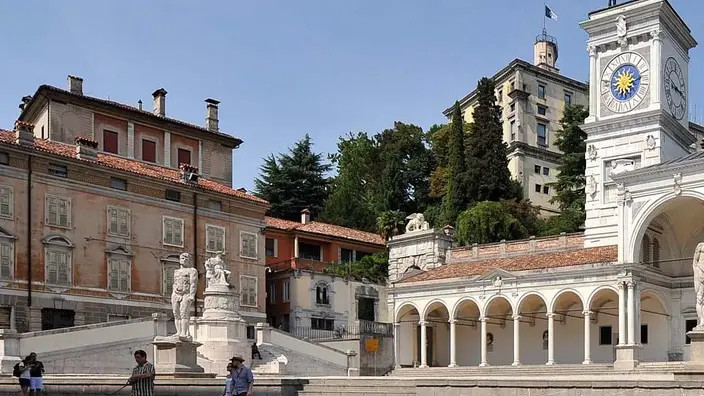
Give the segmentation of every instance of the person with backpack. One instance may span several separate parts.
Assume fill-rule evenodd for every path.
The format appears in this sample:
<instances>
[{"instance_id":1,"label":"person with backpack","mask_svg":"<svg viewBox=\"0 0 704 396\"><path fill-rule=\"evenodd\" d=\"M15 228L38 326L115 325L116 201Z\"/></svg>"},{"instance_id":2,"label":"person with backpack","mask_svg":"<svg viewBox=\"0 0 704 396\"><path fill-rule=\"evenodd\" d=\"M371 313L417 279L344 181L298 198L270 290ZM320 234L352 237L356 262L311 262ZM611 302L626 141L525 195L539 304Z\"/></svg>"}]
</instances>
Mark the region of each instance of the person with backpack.
<instances>
[{"instance_id":1,"label":"person with backpack","mask_svg":"<svg viewBox=\"0 0 704 396\"><path fill-rule=\"evenodd\" d=\"M13 368L13 376L18 377L19 379L19 383L21 388L22 396L28 396L31 383L31 376L30 371L33 367L31 363L32 359L29 355L22 360L22 361L17 363Z\"/></svg>"}]
</instances>

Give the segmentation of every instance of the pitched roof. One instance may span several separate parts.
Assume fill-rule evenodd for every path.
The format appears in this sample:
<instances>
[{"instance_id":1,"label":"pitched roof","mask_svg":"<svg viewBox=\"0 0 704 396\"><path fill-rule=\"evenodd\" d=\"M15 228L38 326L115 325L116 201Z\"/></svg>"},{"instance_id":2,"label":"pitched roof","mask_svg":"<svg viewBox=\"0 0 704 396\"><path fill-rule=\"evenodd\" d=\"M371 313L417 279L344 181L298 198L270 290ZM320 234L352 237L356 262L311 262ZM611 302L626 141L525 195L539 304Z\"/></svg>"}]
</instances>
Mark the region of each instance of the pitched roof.
<instances>
[{"instance_id":1,"label":"pitched roof","mask_svg":"<svg viewBox=\"0 0 704 396\"><path fill-rule=\"evenodd\" d=\"M305 224L298 222L272 217L266 217L267 227L288 231L294 230L332 237L337 237L377 245L385 245L385 241L381 235L322 222L312 221Z\"/></svg>"},{"instance_id":2,"label":"pitched roof","mask_svg":"<svg viewBox=\"0 0 704 396\"><path fill-rule=\"evenodd\" d=\"M496 269L501 269L507 271L519 271L565 267L599 263L615 262L618 257L618 249L616 245L609 246L577 249L557 252L532 254L510 257L449 264L405 278L398 283L405 283L456 278L463 278L487 274Z\"/></svg>"},{"instance_id":3,"label":"pitched roof","mask_svg":"<svg viewBox=\"0 0 704 396\"><path fill-rule=\"evenodd\" d=\"M97 161L92 161L78 158L76 152L76 146L48 140L34 139L34 149L38 151L63 157L70 158L74 160L88 163L92 162L110 168L187 186L191 185L181 180L181 175L179 170L142 162L99 152L97 155ZM197 185L202 189L216 192L248 200L254 202L264 204L268 204L268 202L255 196L239 191L205 178L199 177ZM19 146L16 142L15 133L11 131L4 130L0 130L0 142L7 144Z\"/></svg>"}]
</instances>

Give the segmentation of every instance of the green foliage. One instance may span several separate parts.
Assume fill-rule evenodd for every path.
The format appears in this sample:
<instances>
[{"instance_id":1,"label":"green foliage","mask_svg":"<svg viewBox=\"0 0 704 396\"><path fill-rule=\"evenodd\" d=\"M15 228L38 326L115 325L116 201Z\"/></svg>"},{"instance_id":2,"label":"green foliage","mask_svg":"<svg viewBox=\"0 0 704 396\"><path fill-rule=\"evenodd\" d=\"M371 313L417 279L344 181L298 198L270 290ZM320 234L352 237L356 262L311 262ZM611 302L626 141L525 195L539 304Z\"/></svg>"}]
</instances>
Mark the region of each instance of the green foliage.
<instances>
[{"instance_id":1,"label":"green foliage","mask_svg":"<svg viewBox=\"0 0 704 396\"><path fill-rule=\"evenodd\" d=\"M386 210L388 211L381 212L377 218L377 227L376 231L387 240L391 237L402 233L405 225L405 215L401 211L395 210Z\"/></svg>"},{"instance_id":2,"label":"green foliage","mask_svg":"<svg viewBox=\"0 0 704 396\"><path fill-rule=\"evenodd\" d=\"M457 242L461 245L489 243L523 238L530 236L530 232L537 222L537 213L533 213L521 204L511 201L485 201L477 203L459 215L455 235Z\"/></svg>"},{"instance_id":3,"label":"green foliage","mask_svg":"<svg viewBox=\"0 0 704 396\"><path fill-rule=\"evenodd\" d=\"M475 202L517 198L512 194L516 191L508 168L507 145L503 141L503 130L500 118L500 109L496 104L496 99L494 95L495 85L491 79L483 78L477 84L477 105L474 109L473 118L473 127L469 134L467 153L467 169L469 184L469 197Z\"/></svg>"},{"instance_id":4,"label":"green foliage","mask_svg":"<svg viewBox=\"0 0 704 396\"><path fill-rule=\"evenodd\" d=\"M387 252L379 252L372 255L364 256L359 260L346 263L331 263L326 267L325 272L345 277L349 277L358 280L367 279L375 283L383 283L386 281L388 272L388 256Z\"/></svg>"},{"instance_id":5,"label":"green foliage","mask_svg":"<svg viewBox=\"0 0 704 396\"><path fill-rule=\"evenodd\" d=\"M447 181L446 192L442 202L444 215L444 221L449 224L453 224L460 212L466 208L470 201L468 194L468 169L465 160L465 136L461 111L459 102L455 102L453 109L453 113L451 129L449 137L449 146L447 164Z\"/></svg>"},{"instance_id":6,"label":"green foliage","mask_svg":"<svg viewBox=\"0 0 704 396\"><path fill-rule=\"evenodd\" d=\"M585 212L569 209L564 211L558 215L550 217L541 221L539 225L540 232L537 234L542 236L557 235L563 232L570 233L580 230L584 223L585 217Z\"/></svg>"},{"instance_id":7,"label":"green foliage","mask_svg":"<svg viewBox=\"0 0 704 396\"><path fill-rule=\"evenodd\" d=\"M304 138L294 144L287 154L279 154L278 157L271 156L265 159L265 162L260 171L260 177L255 180L256 195L270 202L271 206L269 215L291 220L300 220L300 213L305 207L310 210L312 216L316 216L321 212L324 202L328 195L328 181L326 174L331 168L330 164L323 163L322 154L312 152L312 143L310 137L306 134Z\"/></svg>"}]
</instances>

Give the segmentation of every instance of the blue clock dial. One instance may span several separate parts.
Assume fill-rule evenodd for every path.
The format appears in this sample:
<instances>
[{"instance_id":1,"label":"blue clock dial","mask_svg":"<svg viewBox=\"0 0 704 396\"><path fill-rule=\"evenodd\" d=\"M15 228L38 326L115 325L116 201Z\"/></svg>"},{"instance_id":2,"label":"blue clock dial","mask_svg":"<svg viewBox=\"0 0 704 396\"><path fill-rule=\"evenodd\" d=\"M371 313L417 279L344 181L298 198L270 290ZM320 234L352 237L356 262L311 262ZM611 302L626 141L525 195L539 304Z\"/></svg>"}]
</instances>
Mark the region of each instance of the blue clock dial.
<instances>
[{"instance_id":1,"label":"blue clock dial","mask_svg":"<svg viewBox=\"0 0 704 396\"><path fill-rule=\"evenodd\" d=\"M604 67L600 84L600 94L602 101L603 108L607 109L613 113L625 113L635 109L646 98L650 82L649 80L650 72L648 63L643 56L636 52L625 52L613 57Z\"/></svg>"},{"instance_id":2,"label":"blue clock dial","mask_svg":"<svg viewBox=\"0 0 704 396\"><path fill-rule=\"evenodd\" d=\"M641 75L636 66L629 64L625 64L616 69L611 78L611 93L617 100L624 101L631 99L635 94L640 86Z\"/></svg>"}]
</instances>

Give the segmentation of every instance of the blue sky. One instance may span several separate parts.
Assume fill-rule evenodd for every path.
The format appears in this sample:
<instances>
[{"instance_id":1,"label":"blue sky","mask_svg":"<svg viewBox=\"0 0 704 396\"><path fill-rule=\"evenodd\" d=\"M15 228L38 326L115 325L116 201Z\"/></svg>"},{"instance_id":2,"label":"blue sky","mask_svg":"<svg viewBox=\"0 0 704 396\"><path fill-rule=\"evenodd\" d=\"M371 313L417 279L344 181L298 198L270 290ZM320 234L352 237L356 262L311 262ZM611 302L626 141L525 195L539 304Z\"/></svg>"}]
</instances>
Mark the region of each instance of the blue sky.
<instances>
[{"instance_id":1,"label":"blue sky","mask_svg":"<svg viewBox=\"0 0 704 396\"><path fill-rule=\"evenodd\" d=\"M220 99L220 129L245 141L235 153L234 186L251 189L263 157L286 150L288 146L309 132L318 151L334 152L339 135L360 131L378 132L398 120L428 128L431 124L445 122L441 111L475 87L478 78L495 73L515 57L532 61L532 45L543 24L543 0L248 0L189 1L185 0L116 1L72 0L25 0L0 3L0 49L3 77L0 99L0 128L10 129L19 113L19 100L43 83L65 87L67 73L84 77L84 93L135 105L140 98L150 110L152 91L163 86L167 91L167 115L204 125L206 97ZM585 47L586 34L577 26L591 11L605 6L608 0L553 0L547 2L560 19L547 21L548 33L557 37L560 48L558 66L563 74L586 82L588 76L588 59ZM694 15L704 15L704 1L670 0L702 44L691 52L690 75L690 103L699 103L700 120L704 121L704 21Z\"/></svg>"}]
</instances>

